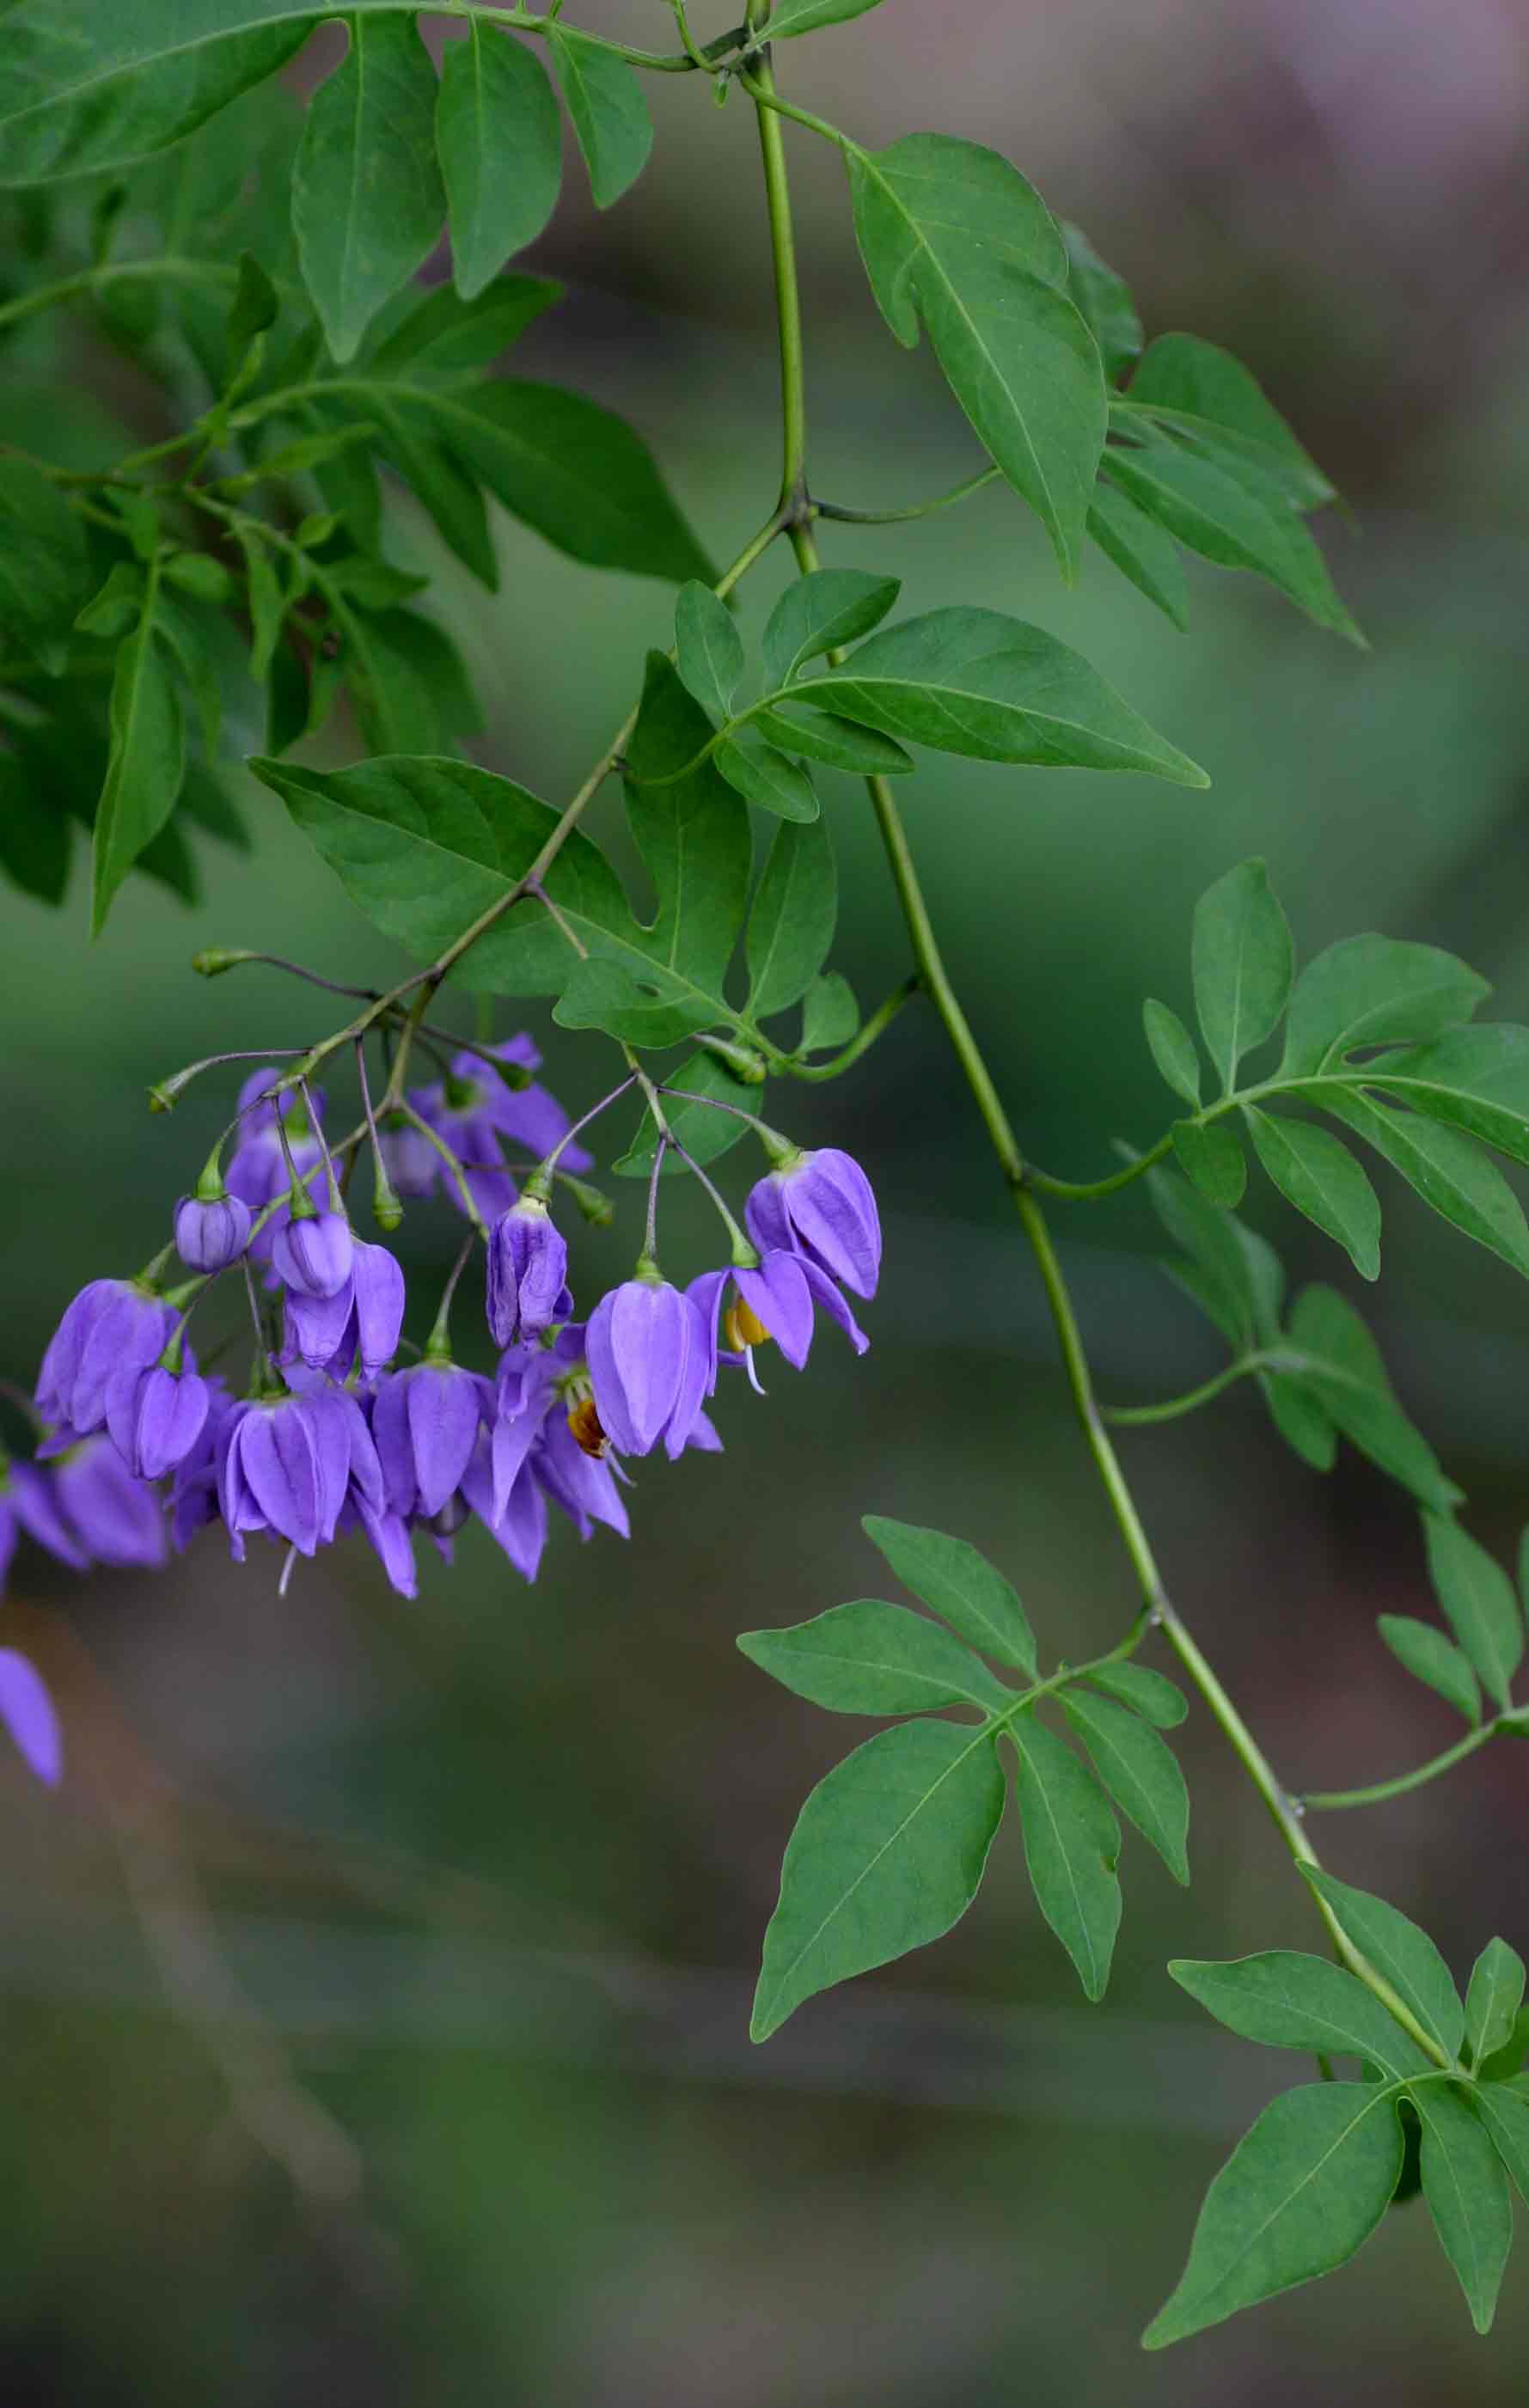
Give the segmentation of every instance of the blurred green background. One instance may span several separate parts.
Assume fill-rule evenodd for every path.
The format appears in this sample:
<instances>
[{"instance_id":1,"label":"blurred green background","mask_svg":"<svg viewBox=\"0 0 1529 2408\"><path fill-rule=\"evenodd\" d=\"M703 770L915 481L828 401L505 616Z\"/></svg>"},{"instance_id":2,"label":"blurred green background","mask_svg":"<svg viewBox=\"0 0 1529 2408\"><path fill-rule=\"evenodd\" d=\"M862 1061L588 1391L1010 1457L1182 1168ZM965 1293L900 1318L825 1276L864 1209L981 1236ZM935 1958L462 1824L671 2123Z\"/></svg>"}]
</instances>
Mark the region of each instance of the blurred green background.
<instances>
[{"instance_id":1,"label":"blurred green background","mask_svg":"<svg viewBox=\"0 0 1529 2408\"><path fill-rule=\"evenodd\" d=\"M808 2006L762 2052L745 2035L755 1954L800 1798L861 1733L769 1686L732 1640L884 1584L857 1517L882 1511L959 1530L1004 1562L1053 1656L1110 1644L1135 1602L1065 1404L1037 1284L934 1025L915 1009L843 1085L777 1096L776 1117L868 1163L886 1212L887 1267L864 1363L823 1336L809 1370L725 1399L722 1456L640 1466L630 1545L559 1532L531 1589L476 1532L406 1606L353 1544L275 1593L270 1561L231 1568L211 1533L167 1577L68 1576L27 1561L7 1619L63 1697L72 1770L56 1800L0 1765L0 2393L8 2403L536 2401L700 2408L1325 2401L1517 2401L1529 2330L1529 2259L1511 2269L1494 2342L1478 2344L1419 2204L1393 2214L1354 2269L1153 2359L1135 2338L1178 2273L1203 2187L1251 2112L1297 2071L1196 2020L1163 1963L1317 1941L1306 1897L1204 1713L1185 1726L1195 1886L1181 1894L1132 1836L1117 1977L1092 2011L1030 1900L1011 1815L976 1909L943 1944ZM997 492L917 527L822 532L831 560L898 570L911 608L971 599L1035 618L1079 647L1215 778L1211 791L926 762L906 804L937 925L1028 1151L1080 1178L1169 1114L1139 1032L1143 992L1187 1008L1188 913L1201 887L1250 851L1265 853L1304 953L1369 925L1455 947L1495 981L1504 1016L1529 1016L1522 163L1529 79L1521 27L1491 0L1153 0L1039 11L887 5L780 61L791 90L870 141L933 125L997 144L1132 280L1152 331L1183 324L1239 350L1351 500L1325 540L1374 651L1352 652L1238 579L1194 574L1194 633L1180 639L1096 558L1076 594L1057 587L1038 524ZM4 895L4 1372L23 1383L74 1286L149 1254L222 1118L229 1088L150 1121L145 1083L203 1051L304 1041L332 1025L322 999L259 969L206 987L187 967L204 943L264 946L371 982L402 967L253 787L254 857L210 853L194 911L135 881L93 952L79 882L60 920ZM1301 1468L1239 1395L1208 1419L1130 1437L1126 1460L1172 1588L1293 1789L1380 1777L1454 1735L1375 1640L1376 1611L1429 1611L1417 1521L1401 1495L1348 1455L1325 1482ZM596 221L578 176L535 259L572 288L517 360L606 398L640 426L720 558L756 525L775 489L773 332L752 124L677 79L655 79L656 159L618 212ZM431 567L488 705L480 758L557 798L628 708L643 648L667 635L662 589L580 571L505 524L503 593L488 603L401 509L394 552ZM1526 1347L1519 1289L1381 1175L1389 1245L1374 1313L1404 1398L1472 1496L1471 1526L1506 1550L1523 1514ZM895 351L859 279L836 158L793 134L808 317L814 491L863 507L922 496L977 464L929 357ZM1463 1972L1492 1929L1524 1940L1523 1757L1505 1744L1429 1794L1323 1830L1334 1869L1408 1905ZM1133 1197L1057 1216L1106 1395L1168 1394L1217 1367L1216 1344L1154 1268L1157 1235ZM868 1005L903 973L904 941L861 797L824 775L845 894L838 961ZM607 1083L607 1049L528 1019L570 1104ZM1299 1281L1347 1269L1264 1191L1253 1209ZM641 1198L623 1188L619 1229L579 1236L581 1292L625 1270ZM698 1268L713 1241L687 1193L670 1197L666 1261ZM611 0L580 21L663 45L658 0ZM410 1268L433 1281L456 1236L422 1210L405 1233ZM784 570L770 561L745 591L755 632ZM110 374L77 328L70 377Z\"/></svg>"}]
</instances>

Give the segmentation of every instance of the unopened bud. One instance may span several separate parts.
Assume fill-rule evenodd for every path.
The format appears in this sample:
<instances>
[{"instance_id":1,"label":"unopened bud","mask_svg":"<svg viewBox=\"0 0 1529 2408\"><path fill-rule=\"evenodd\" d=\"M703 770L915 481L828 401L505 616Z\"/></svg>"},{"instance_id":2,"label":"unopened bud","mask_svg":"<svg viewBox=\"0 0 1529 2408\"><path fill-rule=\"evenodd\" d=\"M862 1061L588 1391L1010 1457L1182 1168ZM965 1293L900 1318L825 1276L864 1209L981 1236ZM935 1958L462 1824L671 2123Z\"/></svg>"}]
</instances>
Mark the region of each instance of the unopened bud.
<instances>
[{"instance_id":1,"label":"unopened bud","mask_svg":"<svg viewBox=\"0 0 1529 2408\"><path fill-rule=\"evenodd\" d=\"M763 1085L767 1079L767 1066L763 1055L754 1049L733 1040L711 1034L704 1034L696 1041L707 1052L724 1064L735 1078L744 1084L754 1086Z\"/></svg>"},{"instance_id":2,"label":"unopened bud","mask_svg":"<svg viewBox=\"0 0 1529 2408\"><path fill-rule=\"evenodd\" d=\"M564 1173L560 1173L562 1182L571 1195L584 1220L596 1227L607 1227L614 1224L614 1209L609 1197L596 1186Z\"/></svg>"},{"instance_id":3,"label":"unopened bud","mask_svg":"<svg viewBox=\"0 0 1529 2408\"><path fill-rule=\"evenodd\" d=\"M258 958L250 949L215 947L202 950L193 957L192 968L196 974L210 979L244 963Z\"/></svg>"}]
</instances>

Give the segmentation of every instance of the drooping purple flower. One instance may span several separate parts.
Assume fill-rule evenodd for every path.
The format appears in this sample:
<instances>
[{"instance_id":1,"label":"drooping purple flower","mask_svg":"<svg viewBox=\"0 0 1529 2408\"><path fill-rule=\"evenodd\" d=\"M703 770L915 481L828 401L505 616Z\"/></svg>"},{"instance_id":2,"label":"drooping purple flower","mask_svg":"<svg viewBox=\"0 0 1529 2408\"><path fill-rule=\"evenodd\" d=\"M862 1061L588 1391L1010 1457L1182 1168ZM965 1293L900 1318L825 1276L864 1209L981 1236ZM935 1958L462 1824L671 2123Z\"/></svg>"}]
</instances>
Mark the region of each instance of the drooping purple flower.
<instances>
[{"instance_id":1,"label":"drooping purple flower","mask_svg":"<svg viewBox=\"0 0 1529 2408\"><path fill-rule=\"evenodd\" d=\"M379 1512L365 1498L352 1490L341 1513L339 1527L359 1525L379 1559L391 1585L399 1594L413 1600L418 1595L418 1581L409 1526L402 1516L384 1511Z\"/></svg>"},{"instance_id":2,"label":"drooping purple flower","mask_svg":"<svg viewBox=\"0 0 1529 2408\"><path fill-rule=\"evenodd\" d=\"M654 1277L637 1277L602 1297L587 1326L586 1340L594 1407L609 1442L622 1454L647 1455L661 1437L671 1461L682 1451L705 1396L708 1367L707 1334L695 1302L667 1283Z\"/></svg>"},{"instance_id":3,"label":"drooping purple flower","mask_svg":"<svg viewBox=\"0 0 1529 2408\"><path fill-rule=\"evenodd\" d=\"M493 1383L490 1425L490 1455L493 1475L492 1508L485 1519L497 1520L506 1512L512 1488L519 1479L555 1398L560 1366L550 1351L525 1342L510 1347L501 1358Z\"/></svg>"},{"instance_id":4,"label":"drooping purple flower","mask_svg":"<svg viewBox=\"0 0 1529 2408\"><path fill-rule=\"evenodd\" d=\"M372 1430L381 1469L387 1508L397 1514L429 1519L443 1511L460 1485L488 1408L488 1383L451 1363L426 1361L393 1374L379 1384L372 1409Z\"/></svg>"},{"instance_id":5,"label":"drooping purple flower","mask_svg":"<svg viewBox=\"0 0 1529 2408\"><path fill-rule=\"evenodd\" d=\"M529 1037L522 1034L493 1048L462 1052L452 1058L449 1079L411 1094L409 1101L466 1167L467 1182L480 1215L491 1224L514 1204L517 1189L504 1163L503 1138L540 1159L557 1144L570 1125L569 1116L552 1096L531 1077L542 1059ZM561 1160L571 1171L590 1168L593 1158L576 1142L565 1148ZM457 1183L437 1162L443 1192L461 1210ZM505 1063L524 1084L507 1085L495 1065Z\"/></svg>"},{"instance_id":6,"label":"drooping purple flower","mask_svg":"<svg viewBox=\"0 0 1529 2408\"><path fill-rule=\"evenodd\" d=\"M300 1359L309 1369L329 1370L336 1378L344 1378L358 1356L364 1378L375 1378L397 1351L406 1304L405 1282L401 1267L387 1247L355 1240L350 1277L333 1297L315 1298L289 1290L285 1306L285 1343L278 1360L283 1367Z\"/></svg>"},{"instance_id":7,"label":"drooping purple flower","mask_svg":"<svg viewBox=\"0 0 1529 2408\"><path fill-rule=\"evenodd\" d=\"M56 1785L63 1773L62 1736L57 1714L43 1681L31 1662L13 1648L0 1648L0 1717L31 1771L49 1785Z\"/></svg>"},{"instance_id":8,"label":"drooping purple flower","mask_svg":"<svg viewBox=\"0 0 1529 2408\"><path fill-rule=\"evenodd\" d=\"M881 1248L879 1219L871 1185L861 1167L838 1148L826 1148L803 1153L788 1165L771 1171L756 1184L747 1200L745 1217L748 1233L762 1254L778 1249L799 1253L863 1298L874 1296L878 1281Z\"/></svg>"},{"instance_id":9,"label":"drooping purple flower","mask_svg":"<svg viewBox=\"0 0 1529 2408\"><path fill-rule=\"evenodd\" d=\"M522 1576L529 1582L536 1579L547 1538L547 1507L528 1465L522 1465L501 1503L496 1497L496 1476L487 1433L480 1434L463 1476L462 1495Z\"/></svg>"},{"instance_id":10,"label":"drooping purple flower","mask_svg":"<svg viewBox=\"0 0 1529 2408\"><path fill-rule=\"evenodd\" d=\"M250 1207L240 1197L228 1193L215 1198L182 1197L176 1206L173 1225L175 1244L181 1260L193 1270L207 1273L221 1271L240 1258L250 1243L252 1218Z\"/></svg>"},{"instance_id":11,"label":"drooping purple flower","mask_svg":"<svg viewBox=\"0 0 1529 2408\"><path fill-rule=\"evenodd\" d=\"M19 1535L22 1532L57 1558L76 1569L84 1569L90 1560L65 1526L55 1501L51 1475L31 1463L18 1462L0 1466L0 1589L3 1593Z\"/></svg>"},{"instance_id":12,"label":"drooping purple flower","mask_svg":"<svg viewBox=\"0 0 1529 2408\"><path fill-rule=\"evenodd\" d=\"M210 1398L207 1384L191 1368L177 1373L159 1362L143 1370L128 1366L108 1383L107 1412L107 1430L131 1472L137 1479L155 1482L176 1469L194 1450L207 1417Z\"/></svg>"},{"instance_id":13,"label":"drooping purple flower","mask_svg":"<svg viewBox=\"0 0 1529 2408\"><path fill-rule=\"evenodd\" d=\"M87 1438L59 1457L53 1474L57 1500L65 1519L92 1557L106 1565L156 1567L165 1562L166 1551L165 1524L158 1497L148 1484L133 1474L111 1439L103 1434Z\"/></svg>"},{"instance_id":14,"label":"drooping purple flower","mask_svg":"<svg viewBox=\"0 0 1529 2408\"><path fill-rule=\"evenodd\" d=\"M285 1200L291 1182L275 1102L255 1100L281 1075L273 1065L253 1071L239 1091L240 1134L224 1173L226 1189L257 1215L273 1203L278 1208L250 1241L249 1251L256 1260L269 1261L277 1231L286 1224L290 1209ZM322 1202L328 1181L320 1137L302 1104L286 1097L282 1105L282 1119L293 1161L300 1182L317 1206ZM322 1119L324 1100L322 1090L308 1089L315 1113Z\"/></svg>"},{"instance_id":15,"label":"drooping purple flower","mask_svg":"<svg viewBox=\"0 0 1529 2408\"><path fill-rule=\"evenodd\" d=\"M325 1210L291 1218L276 1231L272 1252L273 1266L290 1293L314 1299L328 1299L339 1295L350 1278L354 1256L354 1241L348 1219L340 1211Z\"/></svg>"},{"instance_id":16,"label":"drooping purple flower","mask_svg":"<svg viewBox=\"0 0 1529 2408\"><path fill-rule=\"evenodd\" d=\"M325 1385L302 1394L240 1401L224 1416L218 1440L219 1505L237 1560L243 1560L245 1533L271 1529L307 1556L332 1540L348 1496L362 1497L376 1513L384 1511L382 1479L370 1431L357 1400L338 1386Z\"/></svg>"},{"instance_id":17,"label":"drooping purple flower","mask_svg":"<svg viewBox=\"0 0 1529 2408\"><path fill-rule=\"evenodd\" d=\"M487 1318L496 1344L502 1348L538 1336L556 1320L566 1319L572 1311L572 1298L565 1283L567 1248L544 1202L529 1194L500 1216L491 1230L487 1253Z\"/></svg>"},{"instance_id":18,"label":"drooping purple flower","mask_svg":"<svg viewBox=\"0 0 1529 2408\"><path fill-rule=\"evenodd\" d=\"M691 1283L687 1292L702 1314L708 1339L707 1394L715 1393L719 1360L743 1361L753 1386L758 1387L752 1358L753 1348L773 1340L787 1361L797 1369L806 1364L813 1335L815 1309L822 1309L844 1330L858 1354L865 1354L869 1342L833 1280L807 1255L776 1249L763 1254L758 1268L736 1268L703 1273ZM734 1298L723 1307L731 1284Z\"/></svg>"},{"instance_id":19,"label":"drooping purple flower","mask_svg":"<svg viewBox=\"0 0 1529 2408\"><path fill-rule=\"evenodd\" d=\"M43 1357L36 1396L43 1419L80 1437L100 1428L106 1417L107 1386L113 1377L130 1366L141 1369L158 1360L175 1326L175 1312L155 1293L136 1281L106 1279L90 1283L70 1303Z\"/></svg>"},{"instance_id":20,"label":"drooping purple flower","mask_svg":"<svg viewBox=\"0 0 1529 2408\"><path fill-rule=\"evenodd\" d=\"M426 1135L400 1117L395 1121L389 1117L379 1129L379 1144L383 1164L393 1187L400 1197L423 1197L434 1193L443 1168L442 1157Z\"/></svg>"},{"instance_id":21,"label":"drooping purple flower","mask_svg":"<svg viewBox=\"0 0 1529 2408\"><path fill-rule=\"evenodd\" d=\"M629 1522L609 1459L591 1452L576 1434L574 1419L567 1414L555 1412L548 1415L529 1461L534 1479L573 1521L581 1538L588 1540L596 1522L604 1524L624 1538L629 1535Z\"/></svg>"}]
</instances>

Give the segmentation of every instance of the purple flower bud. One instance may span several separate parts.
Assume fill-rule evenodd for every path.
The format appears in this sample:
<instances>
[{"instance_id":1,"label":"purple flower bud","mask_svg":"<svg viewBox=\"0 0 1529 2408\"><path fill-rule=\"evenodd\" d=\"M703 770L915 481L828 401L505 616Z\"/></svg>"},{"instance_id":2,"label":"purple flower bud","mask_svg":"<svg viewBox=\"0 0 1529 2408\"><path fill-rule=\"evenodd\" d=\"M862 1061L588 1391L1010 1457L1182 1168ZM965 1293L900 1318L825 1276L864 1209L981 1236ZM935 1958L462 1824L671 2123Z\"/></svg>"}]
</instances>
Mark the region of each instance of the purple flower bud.
<instances>
[{"instance_id":1,"label":"purple flower bud","mask_svg":"<svg viewBox=\"0 0 1529 2408\"><path fill-rule=\"evenodd\" d=\"M109 1383L107 1394L107 1428L123 1460L136 1478L154 1482L177 1468L194 1450L208 1414L209 1396L207 1384L192 1369L178 1374L160 1363L141 1371L129 1366Z\"/></svg>"},{"instance_id":2,"label":"purple flower bud","mask_svg":"<svg viewBox=\"0 0 1529 2408\"><path fill-rule=\"evenodd\" d=\"M528 1195L498 1218L490 1234L487 1261L487 1318L496 1344L502 1348L540 1335L554 1320L566 1319L573 1306L565 1283L567 1243L551 1220L545 1202Z\"/></svg>"},{"instance_id":3,"label":"purple flower bud","mask_svg":"<svg viewBox=\"0 0 1529 2408\"><path fill-rule=\"evenodd\" d=\"M441 1512L459 1486L486 1413L487 1383L453 1364L426 1361L393 1375L379 1384L373 1407L372 1431L380 1465L387 1510L428 1519Z\"/></svg>"},{"instance_id":4,"label":"purple flower bud","mask_svg":"<svg viewBox=\"0 0 1529 2408\"><path fill-rule=\"evenodd\" d=\"M745 1218L749 1235L763 1254L779 1249L800 1253L834 1279L865 1298L875 1295L882 1246L877 1205L866 1175L850 1155L834 1147L802 1154L789 1167L770 1172L755 1185L747 1201Z\"/></svg>"},{"instance_id":5,"label":"purple flower bud","mask_svg":"<svg viewBox=\"0 0 1529 2408\"><path fill-rule=\"evenodd\" d=\"M31 1771L47 1784L57 1785L63 1768L62 1738L57 1715L42 1679L29 1660L12 1648L0 1649L0 1717Z\"/></svg>"},{"instance_id":6,"label":"purple flower bud","mask_svg":"<svg viewBox=\"0 0 1529 2408\"><path fill-rule=\"evenodd\" d=\"M174 1214L174 1240L179 1257L191 1269L209 1273L221 1270L239 1259L250 1242L252 1217L249 1206L239 1197L229 1193L210 1201L194 1197L179 1198Z\"/></svg>"},{"instance_id":7,"label":"purple flower bud","mask_svg":"<svg viewBox=\"0 0 1529 2408\"><path fill-rule=\"evenodd\" d=\"M54 1474L56 1498L67 1521L92 1556L106 1565L158 1567L166 1559L165 1522L155 1491L132 1473L114 1444L105 1434L87 1438L59 1458Z\"/></svg>"},{"instance_id":8,"label":"purple flower bud","mask_svg":"<svg viewBox=\"0 0 1529 2408\"><path fill-rule=\"evenodd\" d=\"M160 1357L174 1327L175 1314L162 1299L134 1281L100 1280L89 1283L70 1303L45 1354L37 1383L37 1406L44 1419L82 1436L100 1428L106 1417L107 1383L128 1367L145 1369Z\"/></svg>"},{"instance_id":9,"label":"purple flower bud","mask_svg":"<svg viewBox=\"0 0 1529 2408\"><path fill-rule=\"evenodd\" d=\"M57 1558L78 1569L86 1569L89 1559L64 1525L54 1500L51 1475L33 1464L18 1462L0 1469L0 1593L4 1588L19 1535L23 1532Z\"/></svg>"},{"instance_id":10,"label":"purple flower bud","mask_svg":"<svg viewBox=\"0 0 1529 2408\"><path fill-rule=\"evenodd\" d=\"M671 1461L682 1451L705 1397L709 1357L707 1329L694 1302L665 1281L636 1278L605 1295L587 1326L587 1347L595 1410L606 1435L621 1454L647 1455L662 1436Z\"/></svg>"},{"instance_id":11,"label":"purple flower bud","mask_svg":"<svg viewBox=\"0 0 1529 2408\"><path fill-rule=\"evenodd\" d=\"M314 1299L334 1297L345 1287L353 1268L354 1243L349 1222L341 1211L324 1211L290 1220L276 1233L272 1253L274 1266L284 1284L293 1293Z\"/></svg>"}]
</instances>

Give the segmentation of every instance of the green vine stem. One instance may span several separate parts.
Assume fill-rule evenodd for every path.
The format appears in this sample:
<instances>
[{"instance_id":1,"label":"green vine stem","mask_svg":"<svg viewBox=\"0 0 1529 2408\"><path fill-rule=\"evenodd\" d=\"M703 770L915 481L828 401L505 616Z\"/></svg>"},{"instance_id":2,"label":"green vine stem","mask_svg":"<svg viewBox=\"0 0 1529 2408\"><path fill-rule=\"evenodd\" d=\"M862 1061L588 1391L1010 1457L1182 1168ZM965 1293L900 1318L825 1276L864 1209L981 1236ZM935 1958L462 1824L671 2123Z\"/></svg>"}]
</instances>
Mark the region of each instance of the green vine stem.
<instances>
[{"instance_id":1,"label":"green vine stem","mask_svg":"<svg viewBox=\"0 0 1529 2408\"><path fill-rule=\"evenodd\" d=\"M1325 1811L1382 1803L1424 1786L1503 1734L1524 1736L1527 1723L1522 1710L1508 1710L1476 1728L1456 1743L1412 1770L1390 1780L1349 1791L1306 1793L1301 1801L1304 1810Z\"/></svg>"}]
</instances>

